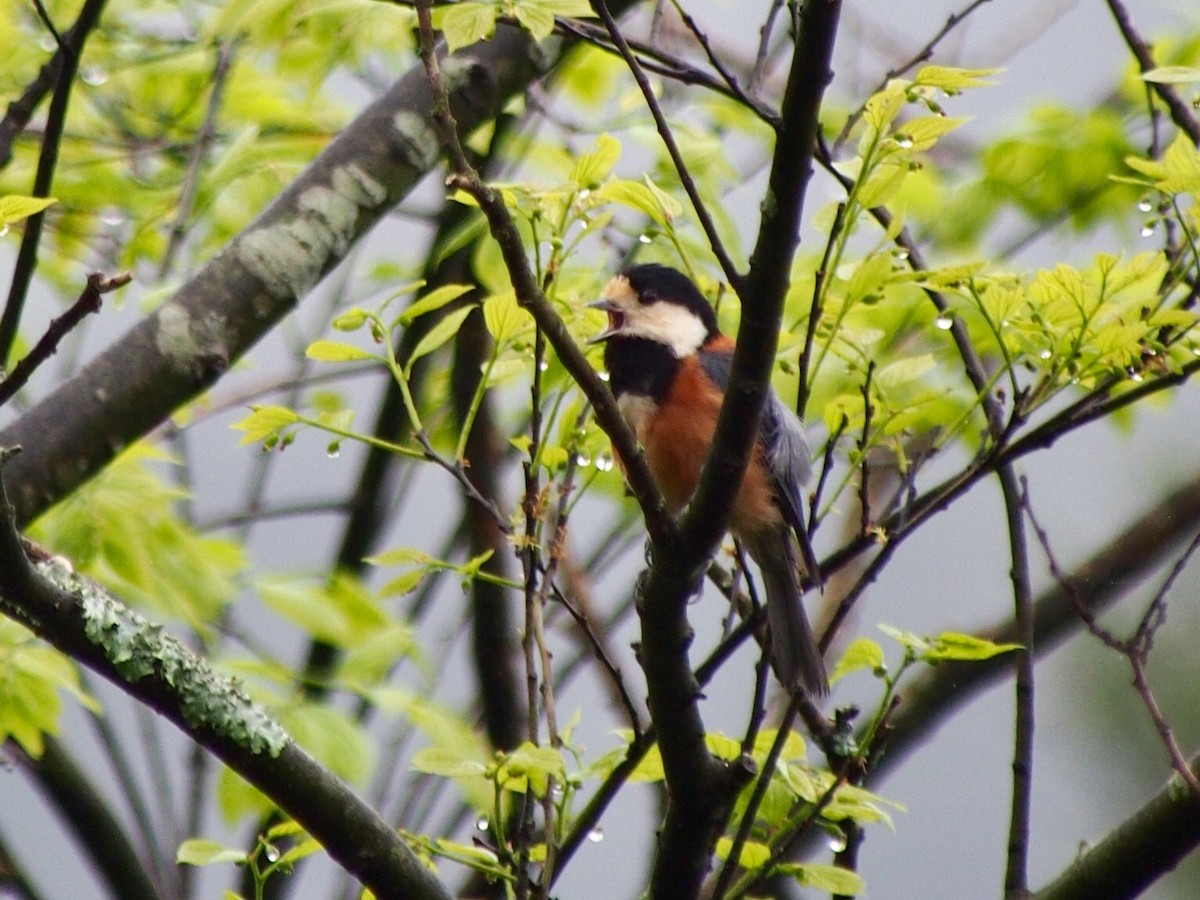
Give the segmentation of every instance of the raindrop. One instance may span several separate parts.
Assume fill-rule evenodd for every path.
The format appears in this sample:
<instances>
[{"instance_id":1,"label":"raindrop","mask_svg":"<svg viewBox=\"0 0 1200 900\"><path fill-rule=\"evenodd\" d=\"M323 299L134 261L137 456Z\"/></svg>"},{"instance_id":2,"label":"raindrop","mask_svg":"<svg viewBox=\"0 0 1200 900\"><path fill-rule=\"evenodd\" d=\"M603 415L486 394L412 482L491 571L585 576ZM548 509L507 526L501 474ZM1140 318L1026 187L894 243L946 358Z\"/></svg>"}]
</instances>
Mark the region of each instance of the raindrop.
<instances>
[{"instance_id":1,"label":"raindrop","mask_svg":"<svg viewBox=\"0 0 1200 900\"><path fill-rule=\"evenodd\" d=\"M580 226L582 230L586 230L590 227L588 221L584 220L580 220Z\"/></svg>"},{"instance_id":2,"label":"raindrop","mask_svg":"<svg viewBox=\"0 0 1200 900\"><path fill-rule=\"evenodd\" d=\"M9 223L0 223L0 237L7 235L9 231Z\"/></svg>"},{"instance_id":3,"label":"raindrop","mask_svg":"<svg viewBox=\"0 0 1200 900\"><path fill-rule=\"evenodd\" d=\"M587 467L591 465L592 461L590 454L585 451L580 451L575 456L575 463L580 467Z\"/></svg>"},{"instance_id":4,"label":"raindrop","mask_svg":"<svg viewBox=\"0 0 1200 900\"><path fill-rule=\"evenodd\" d=\"M588 832L587 839L593 843L600 843L604 838L604 833L601 826L596 826Z\"/></svg>"},{"instance_id":5,"label":"raindrop","mask_svg":"<svg viewBox=\"0 0 1200 900\"><path fill-rule=\"evenodd\" d=\"M896 136L896 144L902 149L908 149L912 148L914 143L911 137L904 135Z\"/></svg>"},{"instance_id":6,"label":"raindrop","mask_svg":"<svg viewBox=\"0 0 1200 900\"><path fill-rule=\"evenodd\" d=\"M105 84L109 79L108 71L96 66L86 67L81 73L81 79L87 84L93 86L99 86Z\"/></svg>"},{"instance_id":7,"label":"raindrop","mask_svg":"<svg viewBox=\"0 0 1200 900\"><path fill-rule=\"evenodd\" d=\"M490 827L490 822L487 816L482 816L476 820L475 826L479 831L484 832L488 831Z\"/></svg>"},{"instance_id":8,"label":"raindrop","mask_svg":"<svg viewBox=\"0 0 1200 900\"><path fill-rule=\"evenodd\" d=\"M585 188L580 191L578 195L579 199L586 199L590 196L591 190L587 188Z\"/></svg>"},{"instance_id":9,"label":"raindrop","mask_svg":"<svg viewBox=\"0 0 1200 900\"><path fill-rule=\"evenodd\" d=\"M902 262L908 260L910 255L908 249L900 248L895 250L893 254L895 259Z\"/></svg>"},{"instance_id":10,"label":"raindrop","mask_svg":"<svg viewBox=\"0 0 1200 900\"><path fill-rule=\"evenodd\" d=\"M1153 235L1156 227L1157 222L1151 218L1144 223L1140 231L1140 235L1143 237L1149 237Z\"/></svg>"},{"instance_id":11,"label":"raindrop","mask_svg":"<svg viewBox=\"0 0 1200 900\"><path fill-rule=\"evenodd\" d=\"M1137 208L1140 212L1147 213L1151 212L1154 208L1153 203L1149 198L1142 198L1137 204Z\"/></svg>"},{"instance_id":12,"label":"raindrop","mask_svg":"<svg viewBox=\"0 0 1200 900\"><path fill-rule=\"evenodd\" d=\"M538 368L540 372L544 372L548 370L549 366L549 361L543 358L538 364Z\"/></svg>"},{"instance_id":13,"label":"raindrop","mask_svg":"<svg viewBox=\"0 0 1200 900\"><path fill-rule=\"evenodd\" d=\"M1200 357L1200 345L1196 345L1191 348L1192 355L1194 356Z\"/></svg>"},{"instance_id":14,"label":"raindrop","mask_svg":"<svg viewBox=\"0 0 1200 900\"><path fill-rule=\"evenodd\" d=\"M846 837L843 835L839 835L835 836L831 836L828 841L828 846L832 852L839 853L845 850L847 845Z\"/></svg>"},{"instance_id":15,"label":"raindrop","mask_svg":"<svg viewBox=\"0 0 1200 900\"><path fill-rule=\"evenodd\" d=\"M328 458L335 459L340 456L340 441L334 441L328 445L326 453Z\"/></svg>"},{"instance_id":16,"label":"raindrop","mask_svg":"<svg viewBox=\"0 0 1200 900\"><path fill-rule=\"evenodd\" d=\"M1039 354L1039 358L1043 360L1049 360L1052 356L1052 351L1049 349L1043 349Z\"/></svg>"},{"instance_id":17,"label":"raindrop","mask_svg":"<svg viewBox=\"0 0 1200 900\"><path fill-rule=\"evenodd\" d=\"M600 471L607 472L612 470L614 463L612 456L608 454L599 454L595 461L595 467ZM1200 348L1197 348L1193 351L1200 355Z\"/></svg>"},{"instance_id":18,"label":"raindrop","mask_svg":"<svg viewBox=\"0 0 1200 900\"><path fill-rule=\"evenodd\" d=\"M645 244L649 244L652 242L652 238L646 233L641 233L638 237L639 242Z\"/></svg>"},{"instance_id":19,"label":"raindrop","mask_svg":"<svg viewBox=\"0 0 1200 900\"><path fill-rule=\"evenodd\" d=\"M39 41L39 46L43 51L50 52L54 51L58 48L56 42L53 36L49 34L44 34Z\"/></svg>"},{"instance_id":20,"label":"raindrop","mask_svg":"<svg viewBox=\"0 0 1200 900\"><path fill-rule=\"evenodd\" d=\"M273 863L278 861L281 855L279 848L273 845L267 845L265 851L265 855L269 863Z\"/></svg>"},{"instance_id":21,"label":"raindrop","mask_svg":"<svg viewBox=\"0 0 1200 900\"><path fill-rule=\"evenodd\" d=\"M118 226L124 223L125 217L121 212L111 211L101 215L100 220L103 224L113 227Z\"/></svg>"},{"instance_id":22,"label":"raindrop","mask_svg":"<svg viewBox=\"0 0 1200 900\"><path fill-rule=\"evenodd\" d=\"M609 372L605 370L606 371L599 371L598 375L601 381L607 383L609 382L611 377Z\"/></svg>"},{"instance_id":23,"label":"raindrop","mask_svg":"<svg viewBox=\"0 0 1200 900\"><path fill-rule=\"evenodd\" d=\"M935 321L936 327L941 330L948 330L952 328L953 324L953 317L947 314L942 314Z\"/></svg>"},{"instance_id":24,"label":"raindrop","mask_svg":"<svg viewBox=\"0 0 1200 900\"><path fill-rule=\"evenodd\" d=\"M1136 383L1140 383L1144 380L1144 376L1142 372L1138 371L1134 371L1129 373L1129 377L1131 381Z\"/></svg>"}]
</instances>

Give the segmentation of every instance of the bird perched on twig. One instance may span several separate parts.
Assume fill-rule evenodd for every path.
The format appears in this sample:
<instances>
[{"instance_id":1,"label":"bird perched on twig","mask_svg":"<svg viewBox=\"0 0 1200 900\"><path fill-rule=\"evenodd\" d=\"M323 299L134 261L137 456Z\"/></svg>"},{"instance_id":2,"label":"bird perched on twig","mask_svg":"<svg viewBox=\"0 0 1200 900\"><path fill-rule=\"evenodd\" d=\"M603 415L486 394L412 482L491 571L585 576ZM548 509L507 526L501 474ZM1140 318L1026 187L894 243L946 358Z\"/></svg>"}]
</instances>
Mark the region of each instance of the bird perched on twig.
<instances>
[{"instance_id":1,"label":"bird perched on twig","mask_svg":"<svg viewBox=\"0 0 1200 900\"><path fill-rule=\"evenodd\" d=\"M711 446L732 363L734 343L719 331L716 315L697 287L684 274L664 265L644 264L625 269L606 284L600 300L590 305L608 313L608 327L593 340L605 342L604 360L620 410L646 454L647 463L670 510L677 515L692 499ZM800 685L818 696L829 691L824 666L801 602L802 589L794 535L808 548L802 516L802 486L810 474L809 456L801 422L771 390L759 423L759 438L731 510L730 529L758 566L765 586L772 662L780 681L790 689ZM809 579L819 579L809 551L805 566Z\"/></svg>"}]
</instances>

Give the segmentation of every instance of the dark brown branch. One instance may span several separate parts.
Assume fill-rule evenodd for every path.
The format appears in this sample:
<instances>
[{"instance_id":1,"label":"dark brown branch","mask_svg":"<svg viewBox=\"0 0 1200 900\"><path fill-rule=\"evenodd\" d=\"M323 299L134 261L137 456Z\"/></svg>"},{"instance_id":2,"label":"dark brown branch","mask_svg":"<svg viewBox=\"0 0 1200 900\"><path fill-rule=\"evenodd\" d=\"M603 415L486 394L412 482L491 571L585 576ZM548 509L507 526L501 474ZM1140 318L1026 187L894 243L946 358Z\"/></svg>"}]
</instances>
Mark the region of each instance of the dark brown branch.
<instances>
[{"instance_id":1,"label":"dark brown branch","mask_svg":"<svg viewBox=\"0 0 1200 900\"><path fill-rule=\"evenodd\" d=\"M70 33L78 42L67 45L55 34L62 57L56 72L55 85L48 112L31 196L49 198L55 172L71 93L83 45L87 37L99 22L106 0L86 0ZM7 300L0 318L0 365L7 360L17 335L26 297L37 266L37 258L45 212L38 212L26 220Z\"/></svg>"},{"instance_id":2,"label":"dark brown branch","mask_svg":"<svg viewBox=\"0 0 1200 900\"><path fill-rule=\"evenodd\" d=\"M998 473L1004 499L1010 549L1015 623L1018 641L1023 647L1012 654L1015 673L1016 705L1012 770L1012 794L1005 880L1005 896L1011 900L1022 900L1028 892L1028 862L1030 839L1035 719L1034 678L1035 627L1028 546L1025 529L1023 494L1022 488L1011 466L1003 466Z\"/></svg>"},{"instance_id":3,"label":"dark brown branch","mask_svg":"<svg viewBox=\"0 0 1200 900\"><path fill-rule=\"evenodd\" d=\"M34 80L27 85L20 97L9 104L0 125L0 169L5 168L12 159L12 143L24 130L39 105L57 82L65 60L72 57L78 58L85 40L95 23L92 13L85 8L75 23L61 38L54 56L42 66Z\"/></svg>"},{"instance_id":4,"label":"dark brown branch","mask_svg":"<svg viewBox=\"0 0 1200 900\"><path fill-rule=\"evenodd\" d=\"M1105 0L1127 45L1137 61L1140 70L1143 74L1158 67L1149 46L1138 32L1122 0ZM1170 84L1161 82L1150 82L1150 86L1167 107L1175 124L1191 138L1193 144L1200 145L1200 119L1197 119L1189 105Z\"/></svg>"},{"instance_id":5,"label":"dark brown branch","mask_svg":"<svg viewBox=\"0 0 1200 900\"><path fill-rule=\"evenodd\" d=\"M803 6L797 40L784 97L756 246L751 256L749 271L739 292L742 314L728 391L719 420L712 451L684 526L685 544L707 555L722 537L735 494L728 486L739 484L758 432L746 423L757 423L773 371L784 300L799 236L805 194L811 174L819 127L819 116L824 89L832 78L830 63L841 7L840 0L815 0Z\"/></svg>"},{"instance_id":6,"label":"dark brown branch","mask_svg":"<svg viewBox=\"0 0 1200 900\"><path fill-rule=\"evenodd\" d=\"M128 272L108 279L97 272L88 276L86 287L74 304L62 315L52 320L44 334L30 351L12 370L0 384L0 405L7 403L28 381L34 372L56 352L59 343L69 333L88 315L99 311L101 307L101 296L128 284L132 277Z\"/></svg>"}]
</instances>

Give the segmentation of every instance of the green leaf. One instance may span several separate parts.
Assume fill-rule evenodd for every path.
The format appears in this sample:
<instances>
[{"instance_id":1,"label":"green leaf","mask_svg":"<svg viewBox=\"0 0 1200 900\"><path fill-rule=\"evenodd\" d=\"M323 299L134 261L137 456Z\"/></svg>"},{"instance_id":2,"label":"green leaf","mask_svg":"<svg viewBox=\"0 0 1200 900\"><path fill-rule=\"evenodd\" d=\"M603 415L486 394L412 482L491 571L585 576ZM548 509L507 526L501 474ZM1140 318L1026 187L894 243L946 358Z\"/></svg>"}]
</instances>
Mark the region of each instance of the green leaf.
<instances>
[{"instance_id":1,"label":"green leaf","mask_svg":"<svg viewBox=\"0 0 1200 900\"><path fill-rule=\"evenodd\" d=\"M928 642L915 634L904 632L886 625L878 625L879 630L899 643L903 646L912 650L918 653L926 652L930 646Z\"/></svg>"},{"instance_id":2,"label":"green leaf","mask_svg":"<svg viewBox=\"0 0 1200 900\"><path fill-rule=\"evenodd\" d=\"M860 875L853 871L832 865L809 863L782 863L774 869L775 873L791 877L798 885L814 888L832 895L847 896L857 896L866 893L866 885Z\"/></svg>"},{"instance_id":3,"label":"green leaf","mask_svg":"<svg viewBox=\"0 0 1200 900\"><path fill-rule=\"evenodd\" d=\"M240 442L241 445L261 442L274 435L281 429L298 422L300 417L293 410L280 406L252 407L252 413L235 423L230 427L245 432Z\"/></svg>"},{"instance_id":4,"label":"green leaf","mask_svg":"<svg viewBox=\"0 0 1200 900\"><path fill-rule=\"evenodd\" d=\"M489 37L493 34L497 15L495 3L466 0L462 2L435 7L432 12L433 26L443 32L447 43L447 48L450 53Z\"/></svg>"},{"instance_id":5,"label":"green leaf","mask_svg":"<svg viewBox=\"0 0 1200 900\"><path fill-rule=\"evenodd\" d=\"M49 206L57 202L56 198L39 198L16 195L0 196L0 226L5 226L41 212Z\"/></svg>"},{"instance_id":6,"label":"green leaf","mask_svg":"<svg viewBox=\"0 0 1200 900\"><path fill-rule=\"evenodd\" d=\"M600 134L592 150L582 155L577 161L572 180L582 187L588 188L595 187L608 176L621 155L621 142L608 134Z\"/></svg>"},{"instance_id":7,"label":"green leaf","mask_svg":"<svg viewBox=\"0 0 1200 900\"><path fill-rule=\"evenodd\" d=\"M512 290L490 296L484 301L483 310L486 327L497 344L505 344L527 327L532 321L530 314L521 309Z\"/></svg>"},{"instance_id":8,"label":"green leaf","mask_svg":"<svg viewBox=\"0 0 1200 900\"><path fill-rule=\"evenodd\" d=\"M985 80L988 76L1000 73L1002 69L994 68L972 69L928 65L919 70L914 80L914 85L937 88L949 92L956 92L964 89L990 85L995 83Z\"/></svg>"},{"instance_id":9,"label":"green leaf","mask_svg":"<svg viewBox=\"0 0 1200 900\"><path fill-rule=\"evenodd\" d=\"M536 41L540 42L550 35L554 28L554 14L546 5L535 0L521 0L514 5L515 16L522 27L529 31Z\"/></svg>"},{"instance_id":10,"label":"green leaf","mask_svg":"<svg viewBox=\"0 0 1200 900\"><path fill-rule=\"evenodd\" d=\"M930 649L922 655L923 659L930 662L951 660L962 661L978 661L988 659L1000 654L1022 649L1022 645L1014 643L1000 644L975 636L952 632L943 632L934 638Z\"/></svg>"},{"instance_id":11,"label":"green leaf","mask_svg":"<svg viewBox=\"0 0 1200 900\"><path fill-rule=\"evenodd\" d=\"M407 368L410 373L414 363L421 358L436 350L457 334L467 316L471 314L477 307L469 305L449 313L422 338L412 352Z\"/></svg>"},{"instance_id":12,"label":"green leaf","mask_svg":"<svg viewBox=\"0 0 1200 900\"><path fill-rule=\"evenodd\" d=\"M1200 193L1200 153L1185 133L1180 132L1168 147L1160 160L1150 160L1133 157L1126 159L1127 164L1136 171L1150 177L1157 189L1169 194L1186 193Z\"/></svg>"},{"instance_id":13,"label":"green leaf","mask_svg":"<svg viewBox=\"0 0 1200 900\"><path fill-rule=\"evenodd\" d=\"M243 849L227 847L210 839L191 838L183 841L177 849L176 860L178 864L201 866L224 863L235 863L240 864L248 861L248 855Z\"/></svg>"},{"instance_id":14,"label":"green leaf","mask_svg":"<svg viewBox=\"0 0 1200 900\"><path fill-rule=\"evenodd\" d=\"M371 360L379 360L380 357L351 344L328 340L317 340L309 345L306 351L306 356L314 360L330 362L341 362Z\"/></svg>"},{"instance_id":15,"label":"green leaf","mask_svg":"<svg viewBox=\"0 0 1200 900\"><path fill-rule=\"evenodd\" d=\"M829 680L831 684L835 683L841 678L855 671L862 669L868 669L875 673L885 668L885 660L882 648L877 642L864 638L859 638L848 647L836 666Z\"/></svg>"},{"instance_id":16,"label":"green leaf","mask_svg":"<svg viewBox=\"0 0 1200 900\"><path fill-rule=\"evenodd\" d=\"M747 839L743 845L740 852L738 863L741 868L749 870L759 869L768 864L771 857L770 847L763 843ZM732 840L726 837L721 837L717 842L715 850L718 857L723 860L727 860L732 849Z\"/></svg>"},{"instance_id":17,"label":"green leaf","mask_svg":"<svg viewBox=\"0 0 1200 900\"><path fill-rule=\"evenodd\" d=\"M414 754L411 763L412 768L417 771L449 778L486 778L487 766L478 760L465 757L447 747L426 747Z\"/></svg>"},{"instance_id":18,"label":"green leaf","mask_svg":"<svg viewBox=\"0 0 1200 900\"><path fill-rule=\"evenodd\" d=\"M1176 83L1189 83L1200 82L1200 68L1190 66L1174 65L1155 67L1141 75L1142 79L1149 82L1169 84Z\"/></svg>"},{"instance_id":19,"label":"green leaf","mask_svg":"<svg viewBox=\"0 0 1200 900\"><path fill-rule=\"evenodd\" d=\"M561 784L565 771L565 766L561 752L553 747L545 746L537 746L528 741L504 757L500 779L502 786L509 790L523 792L528 785L536 796L544 796L548 789L548 782L551 777L556 778Z\"/></svg>"},{"instance_id":20,"label":"green leaf","mask_svg":"<svg viewBox=\"0 0 1200 900\"><path fill-rule=\"evenodd\" d=\"M455 284L448 284L437 288L417 300L406 309L399 318L399 324L407 325L420 316L432 311L439 309L472 290L473 285Z\"/></svg>"}]
</instances>

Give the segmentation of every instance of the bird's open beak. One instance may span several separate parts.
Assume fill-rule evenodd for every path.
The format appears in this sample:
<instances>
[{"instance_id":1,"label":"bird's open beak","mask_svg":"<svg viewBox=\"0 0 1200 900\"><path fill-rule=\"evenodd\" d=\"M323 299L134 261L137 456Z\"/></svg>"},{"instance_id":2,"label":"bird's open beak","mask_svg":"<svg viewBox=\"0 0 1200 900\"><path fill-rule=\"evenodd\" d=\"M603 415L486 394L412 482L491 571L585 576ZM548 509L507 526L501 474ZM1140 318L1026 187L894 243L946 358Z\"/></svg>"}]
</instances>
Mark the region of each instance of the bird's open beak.
<instances>
[{"instance_id":1,"label":"bird's open beak","mask_svg":"<svg viewBox=\"0 0 1200 900\"><path fill-rule=\"evenodd\" d=\"M621 308L611 300L602 299L587 304L588 308L604 310L608 317L608 327L589 340L590 344L600 343L621 332L624 325L625 316Z\"/></svg>"}]
</instances>

